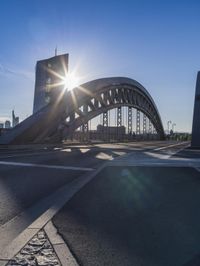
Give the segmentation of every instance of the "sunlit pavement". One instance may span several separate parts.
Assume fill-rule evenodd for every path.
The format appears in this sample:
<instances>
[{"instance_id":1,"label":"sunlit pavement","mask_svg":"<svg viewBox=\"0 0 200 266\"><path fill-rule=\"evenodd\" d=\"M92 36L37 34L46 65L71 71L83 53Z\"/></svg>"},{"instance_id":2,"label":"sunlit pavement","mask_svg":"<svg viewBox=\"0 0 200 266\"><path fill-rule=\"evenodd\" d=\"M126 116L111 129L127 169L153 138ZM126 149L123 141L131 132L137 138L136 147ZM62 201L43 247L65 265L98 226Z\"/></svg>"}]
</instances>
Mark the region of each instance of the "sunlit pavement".
<instances>
[{"instance_id":1,"label":"sunlit pavement","mask_svg":"<svg viewBox=\"0 0 200 266\"><path fill-rule=\"evenodd\" d=\"M153 153L155 156L168 158L172 156L180 149L180 150L188 144L186 142L177 146L173 146L178 143L160 142L152 142L144 143L111 144L83 145L56 147L42 147L35 149L30 148L21 150L0 150L0 200L1 204L0 211L0 222L2 226L6 225L15 219L22 211L26 211L27 208L38 202L46 196L52 193L60 187L67 184L78 177L93 171L106 162L110 162L119 165L125 161L130 164L137 159L139 161L146 156L151 159ZM15 237L28 226L30 217L26 217L26 221L23 222L23 226L18 226L12 232ZM0 242L6 243L3 238ZM168 148L163 148L163 146L168 146ZM58 222L59 214L56 218ZM118 156L124 156L117 159Z\"/></svg>"}]
</instances>

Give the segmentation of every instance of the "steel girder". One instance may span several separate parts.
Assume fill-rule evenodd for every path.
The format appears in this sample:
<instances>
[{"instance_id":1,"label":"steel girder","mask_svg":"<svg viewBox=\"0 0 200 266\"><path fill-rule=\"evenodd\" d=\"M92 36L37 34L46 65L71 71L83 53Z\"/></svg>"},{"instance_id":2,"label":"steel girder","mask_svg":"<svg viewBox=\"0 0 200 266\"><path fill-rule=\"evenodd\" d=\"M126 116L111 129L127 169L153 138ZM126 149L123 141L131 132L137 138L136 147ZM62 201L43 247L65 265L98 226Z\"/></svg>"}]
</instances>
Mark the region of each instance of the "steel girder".
<instances>
[{"instance_id":1,"label":"steel girder","mask_svg":"<svg viewBox=\"0 0 200 266\"><path fill-rule=\"evenodd\" d=\"M89 82L78 87L68 93L71 99L70 103L72 104L69 109L71 108L72 112L75 112L77 116L74 120L69 122L70 130L73 131L79 127L82 124L98 115L102 113L105 114L108 110L112 109L117 108L117 125L120 126L121 122L120 110L122 106L128 106L130 111L130 108L137 108L137 115L138 119L137 124L137 134L140 134L140 120L139 122L140 116L139 112L142 112L144 115L144 131L146 131L146 116L150 120L156 131L159 135L160 139L164 139L164 132L162 123L157 109L155 104L153 100L149 94L142 86L142 85L132 80L124 78L107 78L107 79L102 79ZM84 104L88 104L88 112L86 116L81 112L81 108ZM76 99L76 105L73 105L73 99ZM117 81L114 84L113 80ZM102 80L102 86L100 85ZM70 117L70 112L68 114ZM106 86L104 80L105 82L106 81Z\"/></svg>"}]
</instances>

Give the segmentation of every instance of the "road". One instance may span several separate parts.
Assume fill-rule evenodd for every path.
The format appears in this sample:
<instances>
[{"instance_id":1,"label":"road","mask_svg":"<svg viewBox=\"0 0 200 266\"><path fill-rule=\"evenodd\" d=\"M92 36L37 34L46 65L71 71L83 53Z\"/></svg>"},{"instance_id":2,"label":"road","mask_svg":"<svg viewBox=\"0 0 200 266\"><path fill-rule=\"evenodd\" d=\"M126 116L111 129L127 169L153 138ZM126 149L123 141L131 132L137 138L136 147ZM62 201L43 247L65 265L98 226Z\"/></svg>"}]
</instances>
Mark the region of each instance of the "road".
<instances>
[{"instance_id":1,"label":"road","mask_svg":"<svg viewBox=\"0 0 200 266\"><path fill-rule=\"evenodd\" d=\"M113 159L130 153L134 155L136 159L142 158L145 153L153 152L156 156L158 155L171 156L179 150L187 145L187 143L180 144L168 142L141 142L137 143L107 144L81 145L65 145L59 146L23 147L20 149L0 149L0 225L3 231L4 225L8 224L21 214L25 210L34 205L42 199L51 194L64 185L79 177L92 172L97 169L106 162L112 161ZM28 220L22 227L15 230L15 236L28 225ZM4 238L4 242L0 240L0 245L7 242ZM8 237L10 242L12 235Z\"/></svg>"},{"instance_id":2,"label":"road","mask_svg":"<svg viewBox=\"0 0 200 266\"><path fill-rule=\"evenodd\" d=\"M90 266L112 265L119 266L123 265L128 266L195 266L200 265L200 211L199 207L200 197L200 174L199 170L200 162L200 151L182 150L178 152L178 147L172 146L168 148L158 147L151 151L145 150L135 151L126 158L118 159L110 163L89 183L66 204L53 219L53 222L64 239L77 260L79 265ZM195 167L191 166L195 161Z\"/></svg>"},{"instance_id":3,"label":"road","mask_svg":"<svg viewBox=\"0 0 200 266\"><path fill-rule=\"evenodd\" d=\"M47 147L16 149L12 149L0 150L0 225L2 225L24 210L26 208L47 195L51 193L61 186L92 169L96 169L105 162L111 160L116 157L131 152L141 150L141 151L154 149L164 146L170 145L170 143L156 142L139 142L141 143L123 144L106 144L90 145Z\"/></svg>"},{"instance_id":4,"label":"road","mask_svg":"<svg viewBox=\"0 0 200 266\"><path fill-rule=\"evenodd\" d=\"M54 191L59 187L65 184L88 170L87 168L97 168L102 163L103 159L106 155L100 153L100 149L96 148L90 148L83 146L84 147L60 148L52 148L31 150L15 151L5 151L0 153L0 180L1 184L0 189L0 200L1 204L0 211L0 224L3 224L40 199ZM72 171L69 167L76 167ZM109 152L106 156L111 156Z\"/></svg>"}]
</instances>

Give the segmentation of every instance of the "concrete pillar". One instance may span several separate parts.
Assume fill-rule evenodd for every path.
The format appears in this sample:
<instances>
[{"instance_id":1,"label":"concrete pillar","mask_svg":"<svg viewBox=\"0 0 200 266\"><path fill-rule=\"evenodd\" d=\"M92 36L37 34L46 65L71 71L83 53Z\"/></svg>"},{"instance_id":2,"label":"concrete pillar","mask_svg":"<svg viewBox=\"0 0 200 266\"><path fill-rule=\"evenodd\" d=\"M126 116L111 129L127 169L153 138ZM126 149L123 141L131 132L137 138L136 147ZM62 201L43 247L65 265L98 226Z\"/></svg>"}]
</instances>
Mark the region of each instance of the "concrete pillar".
<instances>
[{"instance_id":1,"label":"concrete pillar","mask_svg":"<svg viewBox=\"0 0 200 266\"><path fill-rule=\"evenodd\" d=\"M191 144L192 148L199 148L200 150L200 73L199 71L197 75L196 88L195 96L194 107L193 118L192 135L192 139Z\"/></svg>"}]
</instances>

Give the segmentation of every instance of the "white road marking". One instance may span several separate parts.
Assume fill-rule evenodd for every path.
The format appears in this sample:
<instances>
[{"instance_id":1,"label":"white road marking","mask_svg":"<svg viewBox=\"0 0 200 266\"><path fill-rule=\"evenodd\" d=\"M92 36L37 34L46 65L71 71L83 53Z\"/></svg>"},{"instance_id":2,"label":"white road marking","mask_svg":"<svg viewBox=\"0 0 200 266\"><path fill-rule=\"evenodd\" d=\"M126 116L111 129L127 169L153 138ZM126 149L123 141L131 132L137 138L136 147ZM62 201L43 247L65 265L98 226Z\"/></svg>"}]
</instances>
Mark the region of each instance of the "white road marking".
<instances>
[{"instance_id":1,"label":"white road marking","mask_svg":"<svg viewBox=\"0 0 200 266\"><path fill-rule=\"evenodd\" d=\"M155 151L163 150L168 148L178 146L183 144L186 142L180 142L182 143L178 143L166 146L153 149Z\"/></svg>"},{"instance_id":2,"label":"white road marking","mask_svg":"<svg viewBox=\"0 0 200 266\"><path fill-rule=\"evenodd\" d=\"M95 157L95 158L103 160L113 160L113 157L112 156L107 154L103 152L98 153Z\"/></svg>"},{"instance_id":3,"label":"white road marking","mask_svg":"<svg viewBox=\"0 0 200 266\"><path fill-rule=\"evenodd\" d=\"M44 152L39 152L25 153L21 153L10 155L1 156L4 154L0 154L0 159L14 158L19 157L30 156L43 155L41 156L46 155L48 155L54 153L62 151L60 150L56 150L47 152L42 151Z\"/></svg>"},{"instance_id":4,"label":"white road marking","mask_svg":"<svg viewBox=\"0 0 200 266\"><path fill-rule=\"evenodd\" d=\"M165 159L169 159L171 155L162 154L158 153L146 152L144 152L145 155L150 156L150 158L151 160L155 158L158 159L162 159L160 160Z\"/></svg>"},{"instance_id":5,"label":"white road marking","mask_svg":"<svg viewBox=\"0 0 200 266\"><path fill-rule=\"evenodd\" d=\"M91 150L92 149L80 149L81 153L85 153Z\"/></svg>"},{"instance_id":6,"label":"white road marking","mask_svg":"<svg viewBox=\"0 0 200 266\"><path fill-rule=\"evenodd\" d=\"M38 164L30 163L14 162L0 161L0 165L18 166L29 167L45 168L54 169L67 170L84 171L92 171L95 169L91 168L78 167L68 166L52 165Z\"/></svg>"},{"instance_id":7,"label":"white road marking","mask_svg":"<svg viewBox=\"0 0 200 266\"><path fill-rule=\"evenodd\" d=\"M183 147L179 149L174 152L171 153L170 157L173 156L186 148L187 148L191 145L189 143L188 145Z\"/></svg>"},{"instance_id":8,"label":"white road marking","mask_svg":"<svg viewBox=\"0 0 200 266\"><path fill-rule=\"evenodd\" d=\"M108 163L107 166L121 166L125 167L132 166L130 167L144 166L153 167L157 166L166 167L190 167L195 168L199 173L200 171L200 160L196 160L192 159L188 160L173 160L169 159L165 160L158 160L160 159L155 160L149 159L150 160L136 161L116 161L118 162L113 161Z\"/></svg>"},{"instance_id":9,"label":"white road marking","mask_svg":"<svg viewBox=\"0 0 200 266\"><path fill-rule=\"evenodd\" d=\"M65 152L69 153L73 151L72 150L71 148L68 149L67 147L66 149L60 148L54 148L54 150L50 151L45 151L26 153L27 152L15 154L9 155L5 155L2 153L0 153L0 159L14 158L28 156L38 156L36 155L42 156L52 154L58 153ZM81 154L82 153L85 153L89 151L91 149L80 149Z\"/></svg>"},{"instance_id":10,"label":"white road marking","mask_svg":"<svg viewBox=\"0 0 200 266\"><path fill-rule=\"evenodd\" d=\"M62 149L58 151L65 152L71 152L72 150L68 148L69 149Z\"/></svg>"}]
</instances>

